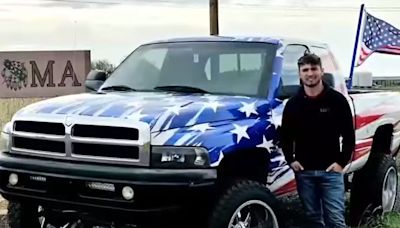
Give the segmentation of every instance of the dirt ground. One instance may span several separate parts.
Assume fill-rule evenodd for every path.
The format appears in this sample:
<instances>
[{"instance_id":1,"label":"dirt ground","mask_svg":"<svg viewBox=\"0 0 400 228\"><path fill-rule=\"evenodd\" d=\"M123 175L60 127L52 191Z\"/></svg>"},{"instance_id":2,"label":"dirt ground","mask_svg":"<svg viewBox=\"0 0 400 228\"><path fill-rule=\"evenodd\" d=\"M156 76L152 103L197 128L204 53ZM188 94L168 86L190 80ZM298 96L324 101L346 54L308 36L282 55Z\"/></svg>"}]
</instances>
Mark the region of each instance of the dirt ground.
<instances>
[{"instance_id":1,"label":"dirt ground","mask_svg":"<svg viewBox=\"0 0 400 228\"><path fill-rule=\"evenodd\" d=\"M0 213L1 211L0 216L0 228L8 228L8 222L6 221L6 217L5 215L7 211L7 205L8 205L6 200L1 197L0 198Z\"/></svg>"},{"instance_id":2,"label":"dirt ground","mask_svg":"<svg viewBox=\"0 0 400 228\"><path fill-rule=\"evenodd\" d=\"M0 211L8 209L7 208L7 201L0 197Z\"/></svg>"}]
</instances>

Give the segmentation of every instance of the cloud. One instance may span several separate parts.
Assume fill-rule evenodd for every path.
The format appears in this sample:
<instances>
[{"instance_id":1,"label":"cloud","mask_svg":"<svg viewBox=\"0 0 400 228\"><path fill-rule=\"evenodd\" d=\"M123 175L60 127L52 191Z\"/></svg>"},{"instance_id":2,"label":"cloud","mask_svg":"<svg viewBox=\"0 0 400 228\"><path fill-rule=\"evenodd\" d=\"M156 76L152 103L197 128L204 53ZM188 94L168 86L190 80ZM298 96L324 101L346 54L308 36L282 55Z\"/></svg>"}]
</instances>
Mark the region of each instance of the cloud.
<instances>
[{"instance_id":1,"label":"cloud","mask_svg":"<svg viewBox=\"0 0 400 228\"><path fill-rule=\"evenodd\" d=\"M100 0L42 0L42 3L40 3L41 8L42 7L68 7L74 9L95 8L103 8L113 6L120 4L121 3L116 2Z\"/></svg>"},{"instance_id":2,"label":"cloud","mask_svg":"<svg viewBox=\"0 0 400 228\"><path fill-rule=\"evenodd\" d=\"M191 6L197 6L208 7L209 1L211 0L2 0L2 6L29 6L52 7L67 7L75 9L90 8L105 8L120 5L125 5L138 6L142 5L161 6L176 6L180 7ZM253 8L262 7L267 10L274 10L278 9L288 11L340 11L356 11L360 8L361 0L356 1L340 0L335 1L325 0L244 0L219 0L219 5L222 7L238 7ZM366 6L371 9L386 10L384 11L391 10L392 7L397 7L396 11L400 6L400 1L394 0L378 1L380 0L364 0Z\"/></svg>"},{"instance_id":3,"label":"cloud","mask_svg":"<svg viewBox=\"0 0 400 228\"><path fill-rule=\"evenodd\" d=\"M46 7L67 7L75 9L92 8L105 8L120 5L155 5L160 6L164 5L180 6L197 5L201 5L208 6L208 0L201 0L203 1L197 0L155 0L151 1L147 0L40 0L39 6Z\"/></svg>"}]
</instances>

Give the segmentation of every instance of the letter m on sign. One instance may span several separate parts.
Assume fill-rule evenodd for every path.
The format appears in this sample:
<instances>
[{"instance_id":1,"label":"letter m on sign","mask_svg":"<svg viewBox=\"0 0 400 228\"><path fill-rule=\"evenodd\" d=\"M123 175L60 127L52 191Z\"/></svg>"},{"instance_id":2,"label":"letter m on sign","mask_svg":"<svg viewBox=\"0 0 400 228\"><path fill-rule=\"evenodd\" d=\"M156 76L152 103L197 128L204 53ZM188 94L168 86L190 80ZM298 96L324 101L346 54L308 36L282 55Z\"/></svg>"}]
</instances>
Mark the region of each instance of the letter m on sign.
<instances>
[{"instance_id":1,"label":"letter m on sign","mask_svg":"<svg viewBox=\"0 0 400 228\"><path fill-rule=\"evenodd\" d=\"M55 61L48 61L48 63L45 71L43 75L43 77L41 74L35 61L30 61L30 63L32 66L32 82L31 87L38 87L38 85L36 83L36 78L37 78L41 87L44 87L47 79L48 77L49 83L48 81L47 87L55 87L55 85L53 81L53 63L54 65Z\"/></svg>"}]
</instances>

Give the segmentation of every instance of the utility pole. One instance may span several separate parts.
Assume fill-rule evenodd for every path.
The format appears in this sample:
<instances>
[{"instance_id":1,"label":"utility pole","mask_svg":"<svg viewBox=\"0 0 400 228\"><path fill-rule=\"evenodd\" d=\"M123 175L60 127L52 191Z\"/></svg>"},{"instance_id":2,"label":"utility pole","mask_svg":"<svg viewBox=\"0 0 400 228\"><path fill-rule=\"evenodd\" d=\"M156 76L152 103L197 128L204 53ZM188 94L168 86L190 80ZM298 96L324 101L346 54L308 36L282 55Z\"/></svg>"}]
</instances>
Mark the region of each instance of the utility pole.
<instances>
[{"instance_id":1,"label":"utility pole","mask_svg":"<svg viewBox=\"0 0 400 228\"><path fill-rule=\"evenodd\" d=\"M219 34L219 30L218 13L218 0L210 0L210 35L217 35Z\"/></svg>"}]
</instances>

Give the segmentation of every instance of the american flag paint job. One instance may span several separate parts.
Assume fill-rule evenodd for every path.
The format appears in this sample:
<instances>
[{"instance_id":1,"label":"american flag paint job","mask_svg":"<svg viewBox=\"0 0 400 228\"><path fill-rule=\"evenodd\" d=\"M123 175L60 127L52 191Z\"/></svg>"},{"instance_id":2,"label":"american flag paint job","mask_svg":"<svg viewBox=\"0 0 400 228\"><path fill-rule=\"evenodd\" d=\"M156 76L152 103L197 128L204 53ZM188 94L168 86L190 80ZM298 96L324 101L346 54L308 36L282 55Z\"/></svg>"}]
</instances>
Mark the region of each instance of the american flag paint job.
<instances>
[{"instance_id":1,"label":"american flag paint job","mask_svg":"<svg viewBox=\"0 0 400 228\"><path fill-rule=\"evenodd\" d=\"M190 146L200 146L208 149L212 167L217 167L225 155L240 150L249 150L253 148L264 148L269 151L271 159L270 165L265 170L269 173L268 184L269 189L279 195L295 191L294 175L286 162L281 150L277 145L279 141L278 127L281 123L281 117L285 103L276 99L276 89L280 82L283 57L283 44L276 39L243 38L236 41L257 42L269 42L278 44L278 50L273 66L273 73L268 96L264 98L237 96L171 93L165 92L110 92L106 94L80 94L65 96L46 100L27 106L14 115L19 119L30 116L39 115L43 118L47 116L73 116L77 118L82 117L119 119L132 120L132 125L138 122L148 124L150 131L151 145ZM368 93L364 94L352 95L354 99L357 122L356 134L358 145L356 151L355 161L367 155L371 146L370 140L373 136L375 129L383 123L399 123L400 117L400 93ZM400 144L400 133L394 139L395 147ZM220 38L211 38L212 39L232 41L233 38ZM338 84L345 83L339 80Z\"/></svg>"}]
</instances>

